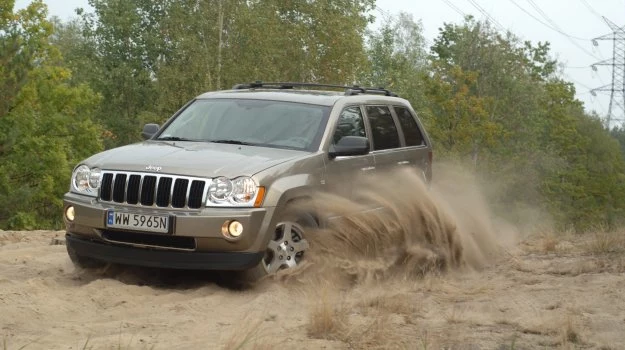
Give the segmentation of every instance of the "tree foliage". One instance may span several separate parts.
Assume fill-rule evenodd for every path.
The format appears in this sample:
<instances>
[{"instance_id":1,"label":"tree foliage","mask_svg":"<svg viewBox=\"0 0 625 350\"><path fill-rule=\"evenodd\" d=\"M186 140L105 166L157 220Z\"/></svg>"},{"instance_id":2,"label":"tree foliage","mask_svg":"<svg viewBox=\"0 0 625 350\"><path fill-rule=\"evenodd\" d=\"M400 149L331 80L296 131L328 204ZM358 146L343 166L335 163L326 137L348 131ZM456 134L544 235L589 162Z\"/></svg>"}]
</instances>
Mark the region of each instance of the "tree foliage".
<instances>
[{"instance_id":1,"label":"tree foliage","mask_svg":"<svg viewBox=\"0 0 625 350\"><path fill-rule=\"evenodd\" d=\"M98 139L99 128L90 118L99 99L87 86L69 86L70 72L59 65L61 58L49 41L54 27L46 19L46 6L40 1L35 1L24 9L14 13L11 1L0 0L3 17L0 29L0 60L9 63L3 66L0 82L5 96L0 116L0 227L17 228L50 227L60 220L63 193L67 190L68 178L74 164L82 158L101 149Z\"/></svg>"},{"instance_id":2,"label":"tree foliage","mask_svg":"<svg viewBox=\"0 0 625 350\"><path fill-rule=\"evenodd\" d=\"M364 85L385 87L394 91L412 102L415 109L422 113L425 105L424 96L425 88L423 78L427 73L427 54L425 48L425 40L422 34L422 27L420 22L415 22L412 16L401 12L397 17L383 18L384 24L376 31L369 30L367 34L367 44L366 51L368 59L368 65L360 73L359 79Z\"/></svg>"},{"instance_id":3,"label":"tree foliage","mask_svg":"<svg viewBox=\"0 0 625 350\"><path fill-rule=\"evenodd\" d=\"M376 0L88 0L93 12L77 9L77 18L67 22L46 19L46 8L41 0L35 0L26 8L15 13L13 0L0 0L0 143L0 227L22 228L54 226L60 215L61 198L67 187L71 168L84 157L99 150L137 141L144 122L163 122L184 103L202 92L232 87L236 83L254 81L300 81L385 86L412 102L434 142L436 158L461 161L490 184L495 208L522 206L550 214L558 225L583 230L598 224L618 225L625 209L625 128L605 129L596 115L588 114L575 96L573 85L562 79L548 43L526 43L513 34L498 32L488 23L468 17L461 23L445 23L430 45L422 35L421 23L406 13L384 17L377 29L371 27Z\"/></svg>"},{"instance_id":4,"label":"tree foliage","mask_svg":"<svg viewBox=\"0 0 625 350\"><path fill-rule=\"evenodd\" d=\"M548 43L533 44L519 41L512 33L498 33L487 23L478 22L469 16L463 24L445 24L431 49L432 55L431 74L427 76L427 100L430 106L431 132L444 149L461 158L469 158L478 173L487 178L506 183L495 194L496 201L504 208L519 203L550 212L557 225L583 230L598 225L617 225L625 203L622 181L624 163L617 143L602 126L598 119L585 113L582 103L574 98L575 92L572 84L560 79L556 70L557 62L551 58Z\"/></svg>"},{"instance_id":5,"label":"tree foliage","mask_svg":"<svg viewBox=\"0 0 625 350\"><path fill-rule=\"evenodd\" d=\"M162 122L189 99L203 92L230 87L236 83L258 80L352 82L360 68L359 62L366 62L363 46L363 36L370 19L368 13L373 5L374 0L320 0L316 1L294 0L245 1L241 0L130 0L126 1L88 0L94 11L90 13L79 10L82 38L76 38L76 23L65 24L58 41L65 56L80 58L67 62L70 69L77 71L80 78L103 97L97 115L106 128L106 147L112 147L138 140L141 125L149 121Z\"/></svg>"}]
</instances>

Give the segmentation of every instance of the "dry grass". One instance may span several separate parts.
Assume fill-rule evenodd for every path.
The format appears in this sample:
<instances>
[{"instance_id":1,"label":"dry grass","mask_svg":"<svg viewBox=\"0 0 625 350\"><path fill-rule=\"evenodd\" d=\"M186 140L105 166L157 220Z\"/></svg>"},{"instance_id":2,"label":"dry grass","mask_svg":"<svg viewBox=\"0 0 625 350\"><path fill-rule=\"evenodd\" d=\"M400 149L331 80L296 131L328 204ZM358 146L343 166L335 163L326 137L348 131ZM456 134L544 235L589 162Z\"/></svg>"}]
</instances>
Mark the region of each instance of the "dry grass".
<instances>
[{"instance_id":1,"label":"dry grass","mask_svg":"<svg viewBox=\"0 0 625 350\"><path fill-rule=\"evenodd\" d=\"M308 328L307 326L308 335L313 338L322 339L336 340L341 338L346 329L348 316L347 311L343 306L333 302L326 291L313 306L310 312Z\"/></svg>"},{"instance_id":2,"label":"dry grass","mask_svg":"<svg viewBox=\"0 0 625 350\"><path fill-rule=\"evenodd\" d=\"M241 327L236 327L229 336L222 349L225 350L231 350L252 349L257 350L272 349L276 347L274 345L263 343L261 341L263 337L262 326L262 319L254 322L248 321L244 321Z\"/></svg>"},{"instance_id":3,"label":"dry grass","mask_svg":"<svg viewBox=\"0 0 625 350\"><path fill-rule=\"evenodd\" d=\"M356 302L350 303L340 300L331 293L329 288L324 288L319 295L315 295L316 299L311 309L307 329L309 338L333 340L345 343L351 348L358 349L403 349L410 348L407 342L416 340L407 334L400 334L406 324L406 317L412 316L416 309L407 294L382 294L362 299ZM358 310L351 314L348 310Z\"/></svg>"},{"instance_id":4,"label":"dry grass","mask_svg":"<svg viewBox=\"0 0 625 350\"><path fill-rule=\"evenodd\" d=\"M625 232L619 231L605 232L607 231L599 231L594 233L592 238L586 245L586 251L591 254L596 255L600 255L620 253L625 253Z\"/></svg>"},{"instance_id":5,"label":"dry grass","mask_svg":"<svg viewBox=\"0 0 625 350\"><path fill-rule=\"evenodd\" d=\"M582 343L581 337L576 324L573 319L569 317L563 327L560 333L560 339L561 337L560 344L565 348L569 348L573 345L576 345Z\"/></svg>"},{"instance_id":6,"label":"dry grass","mask_svg":"<svg viewBox=\"0 0 625 350\"><path fill-rule=\"evenodd\" d=\"M542 247L542 251L546 253L553 252L555 252L557 247L558 241L555 237L551 236L550 236L543 238L541 242Z\"/></svg>"},{"instance_id":7,"label":"dry grass","mask_svg":"<svg viewBox=\"0 0 625 350\"><path fill-rule=\"evenodd\" d=\"M465 321L464 312L464 311L460 309L455 305L453 305L452 308L445 313L445 319L448 323L452 324L456 324L461 323Z\"/></svg>"},{"instance_id":8,"label":"dry grass","mask_svg":"<svg viewBox=\"0 0 625 350\"><path fill-rule=\"evenodd\" d=\"M396 294L382 294L374 296L359 303L359 306L366 308L365 311L382 309L389 313L401 315L413 315L417 313L421 306L415 299L408 294L398 293Z\"/></svg>"},{"instance_id":9,"label":"dry grass","mask_svg":"<svg viewBox=\"0 0 625 350\"><path fill-rule=\"evenodd\" d=\"M402 349L407 347L406 338L399 334L398 322L394 322L392 315L382 309L378 309L377 315L372 317L362 324L349 325L348 329L341 340L349 344L351 348L360 349Z\"/></svg>"}]
</instances>

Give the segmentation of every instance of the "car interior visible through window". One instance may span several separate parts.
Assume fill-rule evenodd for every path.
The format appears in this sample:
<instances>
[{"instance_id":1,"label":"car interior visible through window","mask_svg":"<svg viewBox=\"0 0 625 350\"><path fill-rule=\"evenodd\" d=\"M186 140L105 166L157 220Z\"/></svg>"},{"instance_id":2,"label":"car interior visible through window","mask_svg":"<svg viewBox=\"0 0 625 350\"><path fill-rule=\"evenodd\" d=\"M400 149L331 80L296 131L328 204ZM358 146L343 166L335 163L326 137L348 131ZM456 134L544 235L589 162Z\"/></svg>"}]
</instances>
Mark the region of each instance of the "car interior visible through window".
<instances>
[{"instance_id":1,"label":"car interior visible through window","mask_svg":"<svg viewBox=\"0 0 625 350\"><path fill-rule=\"evenodd\" d=\"M400 144L397 127L389 109L387 106L367 106L366 111L369 122L371 126L374 150L380 150L391 149L400 147Z\"/></svg>"},{"instance_id":2,"label":"car interior visible through window","mask_svg":"<svg viewBox=\"0 0 625 350\"><path fill-rule=\"evenodd\" d=\"M339 117L337 125L333 138L333 144L337 144L339 140L343 137L348 136L353 136L366 137L366 133L363 119L361 111L358 106L352 106L344 109Z\"/></svg>"},{"instance_id":3,"label":"car interior visible through window","mask_svg":"<svg viewBox=\"0 0 625 350\"><path fill-rule=\"evenodd\" d=\"M186 108L163 132L160 138L173 137L197 141L240 144L304 150L308 150L314 147L324 129L329 107L276 101L258 100L197 100Z\"/></svg>"},{"instance_id":4,"label":"car interior visible through window","mask_svg":"<svg viewBox=\"0 0 625 350\"><path fill-rule=\"evenodd\" d=\"M404 107L394 106L394 109L396 113L401 127L405 138L406 146L419 146L424 144L423 135L419 129L418 125L413 116L408 109Z\"/></svg>"}]
</instances>

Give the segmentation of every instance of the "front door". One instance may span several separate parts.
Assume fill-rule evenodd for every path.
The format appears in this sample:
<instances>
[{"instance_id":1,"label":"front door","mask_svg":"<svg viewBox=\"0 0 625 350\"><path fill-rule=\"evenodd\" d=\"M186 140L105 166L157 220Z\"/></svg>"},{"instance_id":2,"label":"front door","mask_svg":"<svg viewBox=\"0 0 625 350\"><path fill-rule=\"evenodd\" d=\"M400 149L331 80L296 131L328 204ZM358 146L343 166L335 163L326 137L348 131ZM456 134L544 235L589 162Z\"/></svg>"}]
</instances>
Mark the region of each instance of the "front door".
<instances>
[{"instance_id":1,"label":"front door","mask_svg":"<svg viewBox=\"0 0 625 350\"><path fill-rule=\"evenodd\" d=\"M374 157L371 153L366 155L339 157L329 159L326 166L326 184L329 191L353 200L357 194L357 187L355 184L360 176L373 173L375 169ZM332 144L336 144L343 136L355 136L366 137L368 136L360 106L355 105L344 108L338 119L337 125L331 140Z\"/></svg>"}]
</instances>

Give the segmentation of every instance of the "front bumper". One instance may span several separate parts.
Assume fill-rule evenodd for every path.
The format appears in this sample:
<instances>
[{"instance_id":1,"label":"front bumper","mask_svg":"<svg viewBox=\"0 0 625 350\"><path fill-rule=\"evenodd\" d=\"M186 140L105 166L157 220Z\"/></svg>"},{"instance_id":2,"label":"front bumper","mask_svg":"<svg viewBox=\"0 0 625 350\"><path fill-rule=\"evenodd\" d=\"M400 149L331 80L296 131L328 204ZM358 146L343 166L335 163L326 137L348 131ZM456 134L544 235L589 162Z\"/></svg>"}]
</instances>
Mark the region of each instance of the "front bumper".
<instances>
[{"instance_id":1,"label":"front bumper","mask_svg":"<svg viewBox=\"0 0 625 350\"><path fill-rule=\"evenodd\" d=\"M243 270L251 268L257 265L263 257L264 252L251 253L247 252L209 252L187 251L177 251L157 249L143 248L113 244L68 233L65 238L68 249L72 249L77 255L106 262L149 267L197 270Z\"/></svg>"},{"instance_id":2,"label":"front bumper","mask_svg":"<svg viewBox=\"0 0 625 350\"><path fill-rule=\"evenodd\" d=\"M114 229L107 228L107 211L112 208L117 212L125 212L129 213L167 215L172 218L170 232L166 234L159 234L160 238L157 248L179 250L176 246L168 246L167 241L168 237L191 240L195 243L188 249L195 252L254 253L264 252L271 235L274 216L275 207L253 208L204 208L200 210L180 210L169 208L161 208L119 205L108 203L101 203L96 199L71 193L67 193L64 198L64 208L74 206L75 218L71 223L65 217L66 231L74 236L102 242L118 244L127 244L139 249L145 249L134 242L125 242L113 239L108 239L106 232ZM243 225L243 234L235 239L231 237L226 238L222 232L222 226L232 220L236 220ZM140 235L141 231L130 231Z\"/></svg>"}]
</instances>

